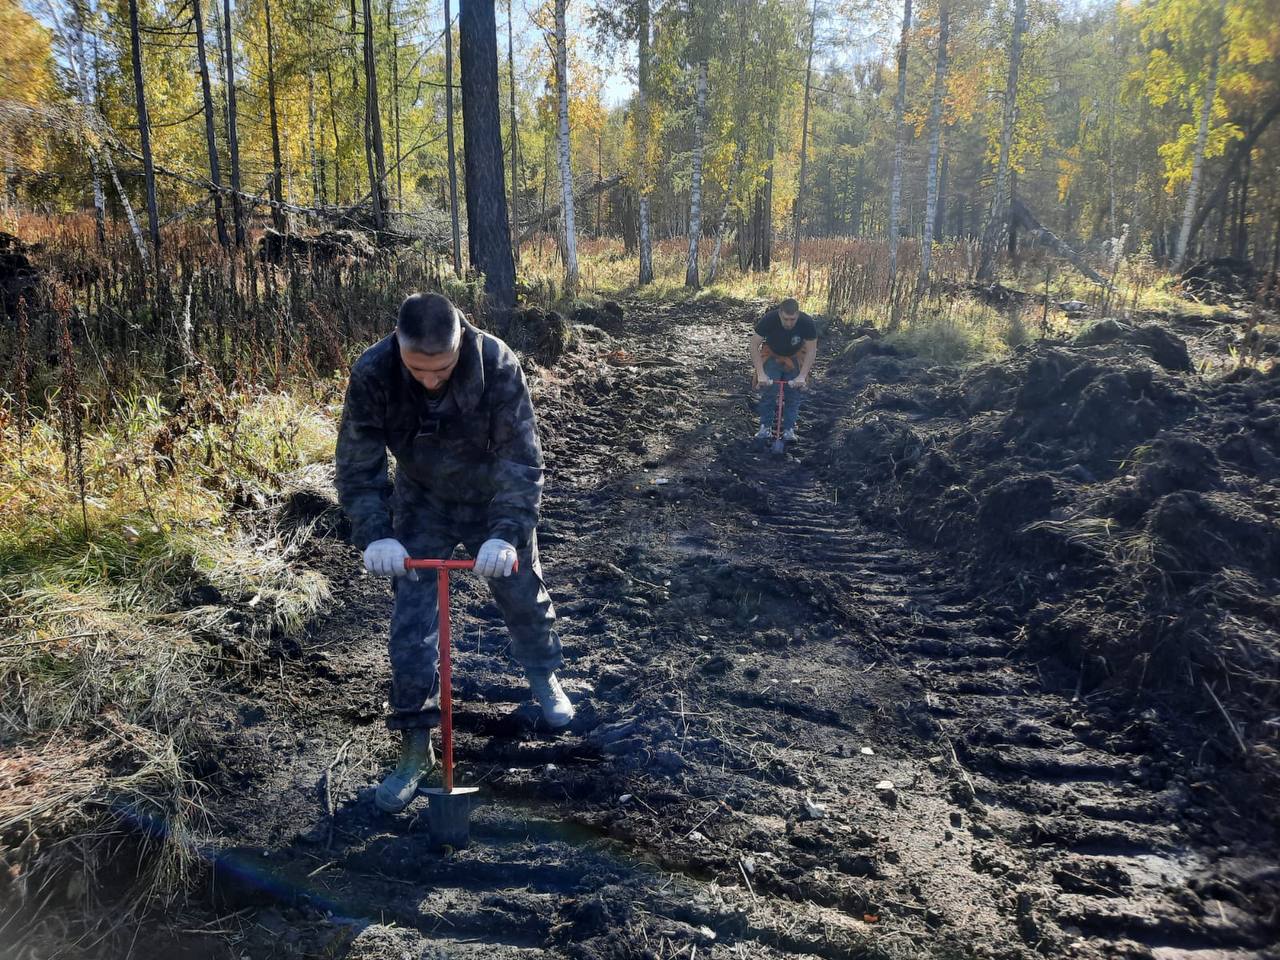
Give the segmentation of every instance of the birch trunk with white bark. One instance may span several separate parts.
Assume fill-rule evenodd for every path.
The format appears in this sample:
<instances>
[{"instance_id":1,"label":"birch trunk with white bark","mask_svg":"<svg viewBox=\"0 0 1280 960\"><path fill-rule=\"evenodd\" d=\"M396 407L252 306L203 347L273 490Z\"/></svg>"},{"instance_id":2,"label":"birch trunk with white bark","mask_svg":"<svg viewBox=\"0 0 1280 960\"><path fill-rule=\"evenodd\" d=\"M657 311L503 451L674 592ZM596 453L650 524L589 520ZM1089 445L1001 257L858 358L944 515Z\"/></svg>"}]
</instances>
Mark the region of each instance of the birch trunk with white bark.
<instances>
[{"instance_id":1,"label":"birch trunk with white bark","mask_svg":"<svg viewBox=\"0 0 1280 960\"><path fill-rule=\"evenodd\" d=\"M129 0L129 9L132 69L134 83L135 103L140 135L141 150L144 168L144 182L148 219L148 232L153 252L158 260L160 248L159 224L154 165L150 141L150 129L142 70L141 40L137 0Z\"/></svg>"},{"instance_id":2,"label":"birch trunk with white bark","mask_svg":"<svg viewBox=\"0 0 1280 960\"><path fill-rule=\"evenodd\" d=\"M702 219L702 189L703 161L705 146L705 118L707 91L707 60L699 60L696 87L695 122L695 136L690 194L690 211L688 231L689 242L685 286L695 290L700 288L698 258Z\"/></svg>"},{"instance_id":3,"label":"birch trunk with white bark","mask_svg":"<svg viewBox=\"0 0 1280 960\"><path fill-rule=\"evenodd\" d=\"M219 243L223 248L229 248L230 242L224 219L222 189L215 134L215 119L204 37L204 26L200 0L191 0L197 46L197 57L201 83L201 90L207 151L210 171L211 191L216 231Z\"/></svg>"},{"instance_id":4,"label":"birch trunk with white bark","mask_svg":"<svg viewBox=\"0 0 1280 960\"><path fill-rule=\"evenodd\" d=\"M558 104L558 157L562 196L561 241L564 253L565 281L566 293L572 296L577 292L579 279L570 141L566 14L567 0L555 0L555 64Z\"/></svg>"},{"instance_id":5,"label":"birch trunk with white bark","mask_svg":"<svg viewBox=\"0 0 1280 960\"><path fill-rule=\"evenodd\" d=\"M932 249L939 196L938 164L942 130L942 120L948 64L948 53L950 4L949 0L940 0L938 48L935 66L934 87L930 106L926 198L926 213L923 227L918 292L926 286L931 265Z\"/></svg>"},{"instance_id":6,"label":"birch trunk with white bark","mask_svg":"<svg viewBox=\"0 0 1280 960\"><path fill-rule=\"evenodd\" d=\"M1010 172L1012 144L1017 118L1017 87L1026 17L1026 0L1015 0L1008 69L1003 114L1000 149L996 172L995 187L987 222L983 230L977 278L986 283L993 278L995 257L1007 234L1010 204Z\"/></svg>"},{"instance_id":7,"label":"birch trunk with white bark","mask_svg":"<svg viewBox=\"0 0 1280 960\"><path fill-rule=\"evenodd\" d=\"M1225 17L1227 0L1221 1L1213 36L1209 72L1196 140L1192 171L1187 193L1172 265L1175 272L1181 267L1187 252L1203 168L1204 156L1210 125L1212 109L1215 98L1219 68L1222 25Z\"/></svg>"},{"instance_id":8,"label":"birch trunk with white bark","mask_svg":"<svg viewBox=\"0 0 1280 960\"><path fill-rule=\"evenodd\" d=\"M649 107L650 51L650 13L649 0L637 0L638 108L636 123L637 176L638 186L638 206L639 284L644 285L653 282L652 247L650 221L650 201L651 179L648 167Z\"/></svg>"},{"instance_id":9,"label":"birch trunk with white bark","mask_svg":"<svg viewBox=\"0 0 1280 960\"><path fill-rule=\"evenodd\" d=\"M228 137L234 235L237 248L243 247L245 240L244 216L241 191L242 187L238 132L238 122L231 8L231 0L223 0L223 25L225 33L225 45L224 62L227 105Z\"/></svg>"},{"instance_id":10,"label":"birch trunk with white bark","mask_svg":"<svg viewBox=\"0 0 1280 960\"><path fill-rule=\"evenodd\" d=\"M902 30L897 59L898 68L897 89L894 110L894 122L895 136L888 224L889 244L889 271L891 284L896 279L900 216L903 155L905 146L906 128L903 120L906 96L908 57L908 46L912 14L912 0L904 0Z\"/></svg>"}]
</instances>

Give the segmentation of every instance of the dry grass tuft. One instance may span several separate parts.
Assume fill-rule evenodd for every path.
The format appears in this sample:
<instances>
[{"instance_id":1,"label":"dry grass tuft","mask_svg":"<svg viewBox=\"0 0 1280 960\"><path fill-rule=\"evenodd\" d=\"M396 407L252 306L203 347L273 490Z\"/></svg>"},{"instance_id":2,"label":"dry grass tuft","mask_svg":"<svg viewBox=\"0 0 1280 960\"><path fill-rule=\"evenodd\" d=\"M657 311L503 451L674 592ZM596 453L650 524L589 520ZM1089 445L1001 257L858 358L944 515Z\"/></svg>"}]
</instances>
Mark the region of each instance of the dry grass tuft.
<instances>
[{"instance_id":1,"label":"dry grass tuft","mask_svg":"<svg viewBox=\"0 0 1280 960\"><path fill-rule=\"evenodd\" d=\"M13 887L10 903L31 908L44 900L53 877L101 870L127 835L146 840L145 865L128 879L138 903L179 891L191 875L203 825L201 790L189 770L209 739L209 672L251 670L275 634L296 630L327 601L329 591L323 576L289 562L310 536L310 528L286 529L273 522L285 472L331 456L334 431L331 411L289 393L209 392L197 404L193 395L139 396L118 405L82 436L84 499L76 470L67 475L60 425L45 417L29 424L22 448L11 442L16 418L0 415L5 426L0 468L0 727L6 731L0 778L0 847Z\"/></svg>"}]
</instances>

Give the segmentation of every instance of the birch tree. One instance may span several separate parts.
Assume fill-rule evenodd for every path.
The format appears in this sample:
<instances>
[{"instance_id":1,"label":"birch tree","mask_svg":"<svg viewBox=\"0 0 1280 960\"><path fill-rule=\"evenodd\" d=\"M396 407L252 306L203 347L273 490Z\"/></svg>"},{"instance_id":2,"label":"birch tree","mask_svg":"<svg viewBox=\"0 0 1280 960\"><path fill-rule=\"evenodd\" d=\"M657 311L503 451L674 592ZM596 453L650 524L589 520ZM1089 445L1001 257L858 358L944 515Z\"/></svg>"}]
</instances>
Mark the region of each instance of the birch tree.
<instances>
[{"instance_id":1,"label":"birch tree","mask_svg":"<svg viewBox=\"0 0 1280 960\"><path fill-rule=\"evenodd\" d=\"M1000 145L995 180L995 187L981 241L980 256L977 277L980 282L988 282L993 278L995 257L1007 234L1010 203L1010 169L1014 134L1018 113L1017 94L1022 52L1022 42L1026 24L1026 0L1015 0L1009 50L1009 61L1002 113Z\"/></svg>"},{"instance_id":2,"label":"birch tree","mask_svg":"<svg viewBox=\"0 0 1280 960\"><path fill-rule=\"evenodd\" d=\"M912 16L912 0L904 0L901 36L897 57L897 91L894 108L894 126L895 134L888 221L889 251L889 272L891 285L896 281L900 225L901 191L903 155L907 130L904 121L907 82L909 41Z\"/></svg>"},{"instance_id":3,"label":"birch tree","mask_svg":"<svg viewBox=\"0 0 1280 960\"><path fill-rule=\"evenodd\" d=\"M211 184L211 196L214 212L216 233L220 245L224 248L230 247L230 239L227 233L223 210L222 186L215 132L215 119L207 57L205 48L204 27L200 0L192 0L192 12L196 37L198 69L200 74L202 102Z\"/></svg>"},{"instance_id":4,"label":"birch tree","mask_svg":"<svg viewBox=\"0 0 1280 960\"><path fill-rule=\"evenodd\" d=\"M794 206L794 230L792 260L792 271L798 269L802 219L805 193L808 152L809 113L814 42L816 24L817 0L813 0L810 17L809 26L801 126L800 166L798 186Z\"/></svg>"},{"instance_id":5,"label":"birch tree","mask_svg":"<svg viewBox=\"0 0 1280 960\"><path fill-rule=\"evenodd\" d=\"M1171 265L1176 272L1180 268L1186 256L1203 169L1213 107L1217 89L1222 41L1222 29L1227 9L1227 0L1221 0L1212 25L1207 76L1193 155L1191 175L1184 203L1178 238Z\"/></svg>"},{"instance_id":6,"label":"birch tree","mask_svg":"<svg viewBox=\"0 0 1280 960\"><path fill-rule=\"evenodd\" d=\"M565 291L570 296L576 295L579 282L570 141L569 114L569 89L566 17L567 0L555 0L555 25L554 29L555 71L557 94L557 137L558 159L561 189L561 240L564 257L565 279Z\"/></svg>"},{"instance_id":7,"label":"birch tree","mask_svg":"<svg viewBox=\"0 0 1280 960\"><path fill-rule=\"evenodd\" d=\"M79 97L84 131L81 140L89 156L92 168L96 176L99 164L106 168L115 189L141 261L146 266L151 266L150 252L142 234L132 203L122 184L111 153L111 142L117 138L98 109L92 90L84 46L84 7L78 2L73 9L76 16L74 30L69 30L62 19L60 5L50 1L44 7L61 39L65 63L70 72L72 83Z\"/></svg>"},{"instance_id":8,"label":"birch tree","mask_svg":"<svg viewBox=\"0 0 1280 960\"><path fill-rule=\"evenodd\" d=\"M150 139L150 124L144 87L140 30L137 0L128 0L132 68L136 116L139 128L141 151L144 168L144 183L148 220L148 234L153 254L158 260L160 249L160 238L154 165Z\"/></svg>"},{"instance_id":9,"label":"birch tree","mask_svg":"<svg viewBox=\"0 0 1280 960\"><path fill-rule=\"evenodd\" d=\"M931 98L928 125L928 155L926 171L926 208L923 229L920 270L917 288L919 293L927 285L931 262L933 238L938 211L940 190L938 170L939 154L942 131L943 107L945 98L950 20L950 0L940 0L938 12L938 46L935 63L934 84Z\"/></svg>"},{"instance_id":10,"label":"birch tree","mask_svg":"<svg viewBox=\"0 0 1280 960\"><path fill-rule=\"evenodd\" d=\"M650 92L650 0L637 0L637 97L638 105L635 127L638 208L639 284L643 286L653 281L652 248L650 218L652 179L649 157L651 131Z\"/></svg>"},{"instance_id":11,"label":"birch tree","mask_svg":"<svg viewBox=\"0 0 1280 960\"><path fill-rule=\"evenodd\" d=\"M244 246L245 237L241 171L239 146L236 81L233 41L231 0L223 0L223 25L225 36L224 66L227 107L228 141L235 243L238 249Z\"/></svg>"},{"instance_id":12,"label":"birch tree","mask_svg":"<svg viewBox=\"0 0 1280 960\"><path fill-rule=\"evenodd\" d=\"M705 141L707 86L707 61L699 57L695 87L694 139L690 193L690 208L688 238L688 251L685 284L686 288L700 289L698 261L702 214L702 178Z\"/></svg>"}]
</instances>

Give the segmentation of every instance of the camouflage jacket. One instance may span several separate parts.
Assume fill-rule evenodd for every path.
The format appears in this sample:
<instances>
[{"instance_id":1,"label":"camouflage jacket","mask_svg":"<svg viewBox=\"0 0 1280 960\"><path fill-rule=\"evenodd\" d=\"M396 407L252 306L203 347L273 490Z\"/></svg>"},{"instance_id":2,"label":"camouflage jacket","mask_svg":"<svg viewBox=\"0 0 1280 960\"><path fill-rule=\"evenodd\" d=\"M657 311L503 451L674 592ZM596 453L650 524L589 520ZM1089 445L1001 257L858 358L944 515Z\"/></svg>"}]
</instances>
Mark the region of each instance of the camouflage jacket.
<instances>
[{"instance_id":1,"label":"camouflage jacket","mask_svg":"<svg viewBox=\"0 0 1280 960\"><path fill-rule=\"evenodd\" d=\"M522 369L509 346L464 321L460 357L441 402L430 405L426 391L404 368L394 332L365 351L352 368L337 444L335 482L342 506L352 522L352 541L359 548L394 534L395 529L413 525L414 506L448 514L452 519L486 525L490 535L522 548L527 545L538 520L543 479L543 462L534 413ZM388 475L388 450L397 461L394 491ZM398 515L393 526L393 504Z\"/></svg>"}]
</instances>

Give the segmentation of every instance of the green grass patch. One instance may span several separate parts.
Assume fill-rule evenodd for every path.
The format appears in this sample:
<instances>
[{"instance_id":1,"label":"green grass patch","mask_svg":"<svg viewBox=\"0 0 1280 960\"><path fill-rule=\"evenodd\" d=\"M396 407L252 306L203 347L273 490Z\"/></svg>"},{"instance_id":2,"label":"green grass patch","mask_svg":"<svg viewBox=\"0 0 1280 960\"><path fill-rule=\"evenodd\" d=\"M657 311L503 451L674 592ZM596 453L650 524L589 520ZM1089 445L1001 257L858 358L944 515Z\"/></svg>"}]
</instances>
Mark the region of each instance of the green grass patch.
<instances>
[{"instance_id":1,"label":"green grass patch","mask_svg":"<svg viewBox=\"0 0 1280 960\"><path fill-rule=\"evenodd\" d=\"M37 828L52 845L75 838L77 861L92 857L88 847L110 848L103 812L148 824L159 848L142 880L147 890L174 891L188 872L201 821L200 790L190 772L192 760L209 739L210 672L250 670L260 659L271 636L298 629L330 596L323 576L289 562L310 534L308 529L283 529L275 523L275 503L288 472L332 456L335 419L322 390L309 399L291 393L227 392L204 383L183 385L170 399L142 395L121 401L84 430L81 456L68 451L58 425L45 419L19 425L13 404L0 404L0 621L0 708L7 759L0 766L0 836L8 842Z\"/></svg>"}]
</instances>

